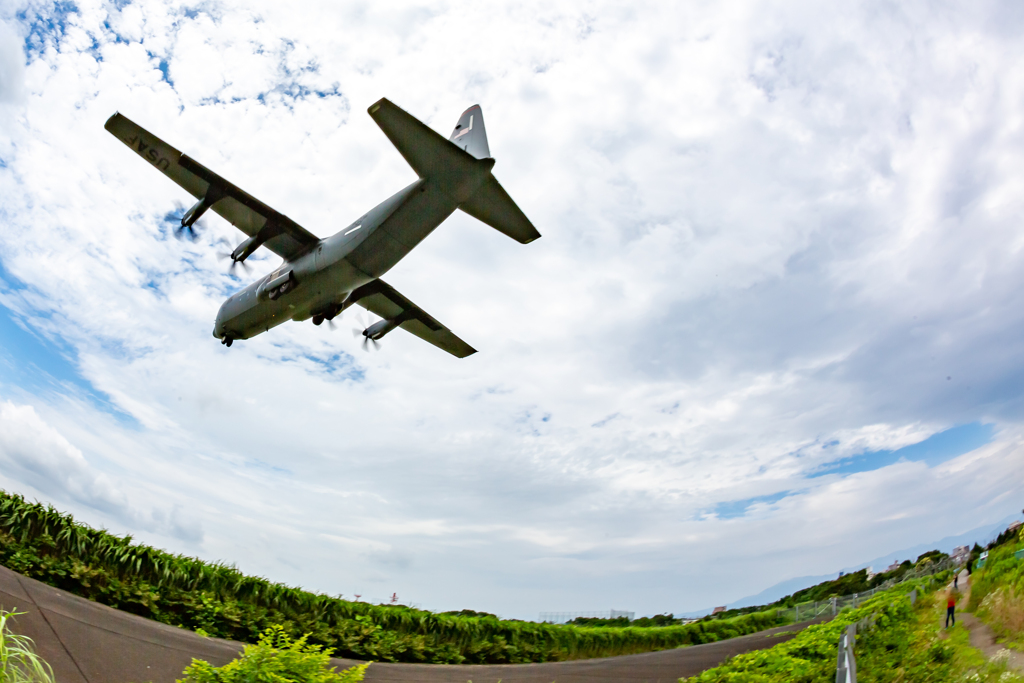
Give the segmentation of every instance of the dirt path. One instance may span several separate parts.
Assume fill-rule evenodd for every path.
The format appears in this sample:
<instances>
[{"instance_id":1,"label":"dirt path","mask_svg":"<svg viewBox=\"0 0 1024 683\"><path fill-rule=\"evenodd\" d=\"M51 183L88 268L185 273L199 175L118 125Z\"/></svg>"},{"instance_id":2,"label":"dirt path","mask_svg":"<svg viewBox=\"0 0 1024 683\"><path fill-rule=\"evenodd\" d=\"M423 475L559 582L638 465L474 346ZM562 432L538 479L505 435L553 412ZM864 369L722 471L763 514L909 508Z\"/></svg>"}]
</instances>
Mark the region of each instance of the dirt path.
<instances>
[{"instance_id":1,"label":"dirt path","mask_svg":"<svg viewBox=\"0 0 1024 683\"><path fill-rule=\"evenodd\" d=\"M80 598L22 576L0 565L0 607L24 613L15 618L13 630L33 638L38 653L51 665L60 683L174 683L194 656L220 667L237 656L243 644L215 638L203 638L189 631L149 620ZM620 657L518 665L447 665L376 663L368 667L366 683L497 683L582 683L586 682L657 683L676 683L681 676L692 676L722 663L729 656L769 647L790 639L812 621L708 644ZM340 669L363 663L344 659L331 660Z\"/></svg>"},{"instance_id":2,"label":"dirt path","mask_svg":"<svg viewBox=\"0 0 1024 683\"><path fill-rule=\"evenodd\" d=\"M1024 654L1004 647L996 642L996 635L990 627L973 614L959 611L969 605L970 595L970 580L966 570L960 572L959 585L963 592L957 606L956 619L962 623L969 632L970 645L981 651L990 660L1005 658L1010 668L1020 672L1024 672Z\"/></svg>"}]
</instances>

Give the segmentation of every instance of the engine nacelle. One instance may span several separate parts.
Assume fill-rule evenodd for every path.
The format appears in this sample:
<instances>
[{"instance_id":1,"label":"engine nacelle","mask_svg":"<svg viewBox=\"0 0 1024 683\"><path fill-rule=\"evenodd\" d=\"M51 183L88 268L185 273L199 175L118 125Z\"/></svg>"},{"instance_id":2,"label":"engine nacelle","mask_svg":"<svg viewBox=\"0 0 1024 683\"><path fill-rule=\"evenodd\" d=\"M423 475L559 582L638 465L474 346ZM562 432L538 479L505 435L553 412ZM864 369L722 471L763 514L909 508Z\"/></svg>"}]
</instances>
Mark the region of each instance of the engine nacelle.
<instances>
[{"instance_id":1,"label":"engine nacelle","mask_svg":"<svg viewBox=\"0 0 1024 683\"><path fill-rule=\"evenodd\" d=\"M211 184L208 188L205 196L190 208L181 218L181 224L183 228L190 228L209 209L218 201L226 195L221 187Z\"/></svg>"},{"instance_id":2,"label":"engine nacelle","mask_svg":"<svg viewBox=\"0 0 1024 683\"><path fill-rule=\"evenodd\" d=\"M391 331L399 326L403 321L400 316L390 320L382 320L375 323L364 330L362 335L372 340L377 341Z\"/></svg>"}]
</instances>

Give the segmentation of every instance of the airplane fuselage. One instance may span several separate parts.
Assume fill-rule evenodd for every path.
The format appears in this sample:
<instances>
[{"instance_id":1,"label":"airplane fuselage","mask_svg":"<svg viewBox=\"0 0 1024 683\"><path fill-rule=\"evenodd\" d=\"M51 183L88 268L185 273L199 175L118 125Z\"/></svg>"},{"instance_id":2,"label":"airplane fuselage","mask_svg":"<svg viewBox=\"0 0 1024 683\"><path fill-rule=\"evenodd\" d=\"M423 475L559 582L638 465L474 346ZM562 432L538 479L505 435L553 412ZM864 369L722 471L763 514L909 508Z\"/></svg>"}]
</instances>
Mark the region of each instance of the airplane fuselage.
<instances>
[{"instance_id":1,"label":"airplane fuselage","mask_svg":"<svg viewBox=\"0 0 1024 683\"><path fill-rule=\"evenodd\" d=\"M435 179L419 179L380 204L334 235L320 240L315 247L298 257L284 262L274 271L236 293L224 302L217 315L213 336L222 339L248 339L289 320L330 319L353 302L346 300L352 291L382 276L445 220L484 181L493 165L493 159L479 160L469 171Z\"/></svg>"}]
</instances>

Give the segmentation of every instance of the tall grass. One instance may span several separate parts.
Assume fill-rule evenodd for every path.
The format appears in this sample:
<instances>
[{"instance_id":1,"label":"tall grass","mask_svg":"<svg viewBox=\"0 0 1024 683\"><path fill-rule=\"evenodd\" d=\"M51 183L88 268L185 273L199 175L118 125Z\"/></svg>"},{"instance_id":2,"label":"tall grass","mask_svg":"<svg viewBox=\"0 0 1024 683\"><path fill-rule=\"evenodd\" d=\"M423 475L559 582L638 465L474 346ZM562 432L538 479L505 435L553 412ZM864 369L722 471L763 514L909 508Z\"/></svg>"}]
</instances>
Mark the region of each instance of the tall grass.
<instances>
[{"instance_id":1,"label":"tall grass","mask_svg":"<svg viewBox=\"0 0 1024 683\"><path fill-rule=\"evenodd\" d=\"M0 491L0 563L25 575L95 601L165 623L254 644L269 625L279 624L295 639L308 633L310 643L332 648L342 656L371 660L447 663L505 663L536 662L631 654L728 639L785 623L785 617L775 609L734 618L657 628L591 628L499 620L492 616L468 616L440 614L399 606L372 605L310 592L242 574L236 567L163 552L79 523L49 506L28 502L20 496Z\"/></svg>"},{"instance_id":2,"label":"tall grass","mask_svg":"<svg viewBox=\"0 0 1024 683\"><path fill-rule=\"evenodd\" d=\"M1015 588L1010 586L997 588L983 599L978 610L979 615L989 624L998 635L1015 641L1024 640L1024 594L1019 593Z\"/></svg>"},{"instance_id":3,"label":"tall grass","mask_svg":"<svg viewBox=\"0 0 1024 683\"><path fill-rule=\"evenodd\" d=\"M34 652L34 646L31 638L13 633L9 627L10 619L20 613L0 610L0 683L54 683L54 677L51 667Z\"/></svg>"}]
</instances>

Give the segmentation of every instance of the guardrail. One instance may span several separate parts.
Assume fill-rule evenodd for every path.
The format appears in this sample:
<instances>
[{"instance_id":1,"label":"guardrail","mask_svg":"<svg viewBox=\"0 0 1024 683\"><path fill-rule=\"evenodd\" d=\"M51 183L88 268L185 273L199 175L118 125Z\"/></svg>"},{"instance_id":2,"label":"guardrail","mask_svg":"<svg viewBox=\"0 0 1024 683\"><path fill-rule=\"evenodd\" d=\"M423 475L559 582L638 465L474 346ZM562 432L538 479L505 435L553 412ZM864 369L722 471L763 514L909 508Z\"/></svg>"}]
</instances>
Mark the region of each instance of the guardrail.
<instances>
[{"instance_id":1,"label":"guardrail","mask_svg":"<svg viewBox=\"0 0 1024 683\"><path fill-rule=\"evenodd\" d=\"M839 644L836 680L836 683L856 683L856 664L854 652L855 646L856 628L856 624L850 624L841 635Z\"/></svg>"}]
</instances>

